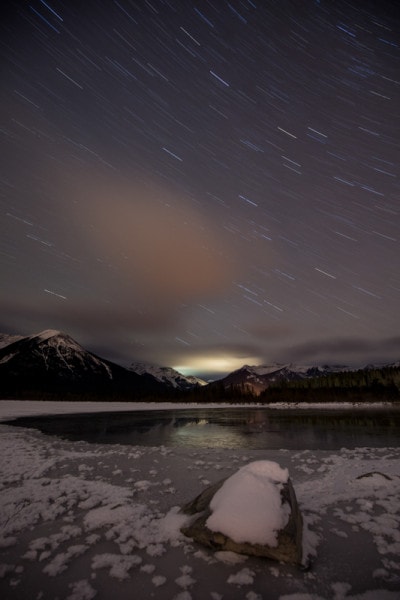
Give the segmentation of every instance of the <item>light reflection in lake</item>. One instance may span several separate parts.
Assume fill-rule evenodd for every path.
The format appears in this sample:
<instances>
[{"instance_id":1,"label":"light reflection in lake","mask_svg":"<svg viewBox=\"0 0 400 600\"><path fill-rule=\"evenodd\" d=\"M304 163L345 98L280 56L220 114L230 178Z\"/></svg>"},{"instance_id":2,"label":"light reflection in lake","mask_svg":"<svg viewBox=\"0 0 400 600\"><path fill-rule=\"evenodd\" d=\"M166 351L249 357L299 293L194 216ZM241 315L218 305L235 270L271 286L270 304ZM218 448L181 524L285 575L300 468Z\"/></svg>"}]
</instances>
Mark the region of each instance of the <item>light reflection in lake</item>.
<instances>
[{"instance_id":1,"label":"light reflection in lake","mask_svg":"<svg viewBox=\"0 0 400 600\"><path fill-rule=\"evenodd\" d=\"M217 408L141 411L21 418L9 424L37 428L45 433L75 440L79 439L91 442L154 446L171 446L212 448L295 449L317 449L336 450L342 448L400 446L400 407L366 408L358 409L299 409L281 410L265 408Z\"/></svg>"},{"instance_id":2,"label":"light reflection in lake","mask_svg":"<svg viewBox=\"0 0 400 600\"><path fill-rule=\"evenodd\" d=\"M235 428L231 426L227 426L211 423L202 419L199 423L195 424L192 423L181 427L176 428L171 433L170 446L183 446L221 448L238 448L245 447L243 443L243 435Z\"/></svg>"}]
</instances>

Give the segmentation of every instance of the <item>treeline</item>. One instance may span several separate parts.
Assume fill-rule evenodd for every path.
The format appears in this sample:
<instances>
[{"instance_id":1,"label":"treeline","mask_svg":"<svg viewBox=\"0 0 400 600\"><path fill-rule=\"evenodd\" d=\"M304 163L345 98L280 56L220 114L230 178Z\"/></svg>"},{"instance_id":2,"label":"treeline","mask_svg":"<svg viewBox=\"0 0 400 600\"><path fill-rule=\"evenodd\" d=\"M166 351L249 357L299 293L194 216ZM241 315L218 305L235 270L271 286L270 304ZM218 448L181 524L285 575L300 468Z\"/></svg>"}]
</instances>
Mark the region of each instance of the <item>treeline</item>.
<instances>
[{"instance_id":1,"label":"treeline","mask_svg":"<svg viewBox=\"0 0 400 600\"><path fill-rule=\"evenodd\" d=\"M400 367L382 367L332 373L321 376L293 381L282 381L272 384L259 395L251 391L248 385L243 384L226 387L222 382L214 382L206 386L193 388L192 390L178 393L174 391L168 399L200 403L254 403L267 404L275 402L347 402L400 401Z\"/></svg>"},{"instance_id":2,"label":"treeline","mask_svg":"<svg viewBox=\"0 0 400 600\"><path fill-rule=\"evenodd\" d=\"M259 401L266 402L287 401L291 402L318 401L346 401L357 402L378 400L391 401L400 401L400 367L384 367L382 368L371 368L327 374L323 376L295 381L281 382L272 385L260 394Z\"/></svg>"},{"instance_id":3,"label":"treeline","mask_svg":"<svg viewBox=\"0 0 400 600\"><path fill-rule=\"evenodd\" d=\"M135 391L131 393L113 393L106 390L101 390L97 392L68 390L53 391L22 389L4 394L3 398L21 400L61 401L82 402L137 402L150 403L155 402L160 404L174 402L206 404L211 403L251 403L258 402L258 397L243 386L238 385L225 388L220 382L206 386L197 386L189 390L178 390L174 388L167 388L162 391L152 392Z\"/></svg>"},{"instance_id":4,"label":"treeline","mask_svg":"<svg viewBox=\"0 0 400 600\"><path fill-rule=\"evenodd\" d=\"M55 390L21 388L16 390L6 391L0 390L0 399L15 400L57 401L84 402L150 402L155 401L159 402L164 400L164 395L159 393L150 392L146 393L141 390L134 390L130 392L116 392L102 389L87 391L88 390L70 389L67 388Z\"/></svg>"},{"instance_id":5,"label":"treeline","mask_svg":"<svg viewBox=\"0 0 400 600\"><path fill-rule=\"evenodd\" d=\"M27 386L21 381L20 385L1 390L0 397L12 399L87 401L122 402L154 402L217 403L243 404L248 403L268 404L278 402L300 403L305 402L362 402L381 401L400 402L400 367L383 367L333 373L322 376L292 381L282 381L272 384L259 395L252 391L246 383L226 387L222 381L213 382L205 386L198 386L186 391L160 386L156 390L139 388L133 386L128 389L118 390L108 389L106 385L101 389L75 389L66 383L61 387L38 388Z\"/></svg>"},{"instance_id":6,"label":"treeline","mask_svg":"<svg viewBox=\"0 0 400 600\"><path fill-rule=\"evenodd\" d=\"M189 390L178 392L170 392L169 400L176 400L184 402L203 403L248 403L257 402L259 397L248 388L245 384L226 386L220 381L212 382L205 386L196 386Z\"/></svg>"}]
</instances>

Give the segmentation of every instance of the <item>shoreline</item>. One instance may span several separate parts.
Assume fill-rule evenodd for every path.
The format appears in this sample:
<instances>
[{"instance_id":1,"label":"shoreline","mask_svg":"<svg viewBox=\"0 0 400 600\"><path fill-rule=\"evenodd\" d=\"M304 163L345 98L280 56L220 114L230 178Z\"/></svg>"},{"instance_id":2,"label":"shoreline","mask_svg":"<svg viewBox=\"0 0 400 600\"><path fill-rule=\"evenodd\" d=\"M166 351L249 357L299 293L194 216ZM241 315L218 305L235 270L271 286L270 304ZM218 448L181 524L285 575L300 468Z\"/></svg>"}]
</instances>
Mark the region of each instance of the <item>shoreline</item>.
<instances>
[{"instance_id":1,"label":"shoreline","mask_svg":"<svg viewBox=\"0 0 400 600\"><path fill-rule=\"evenodd\" d=\"M95 401L13 400L0 400L0 422L12 420L21 417L66 414L85 414L99 412L121 412L174 410L241 409L305 410L309 409L318 410L378 409L389 408L393 409L400 408L400 403L383 401L377 402L340 402L334 403L330 402L312 403L273 403L269 404L251 403L240 403L236 404L226 403L193 403L171 402L117 402Z\"/></svg>"},{"instance_id":2,"label":"shoreline","mask_svg":"<svg viewBox=\"0 0 400 600\"><path fill-rule=\"evenodd\" d=\"M400 523L400 453L397 447L326 450L269 450L127 446L56 439L36 431L0 424L0 511L5 521L0 532L0 586L7 600L23 600L28 597L52 600L57 597L67 600L107 600L112 597L129 600L132 596L157 600L222 600L398 600L400 596L400 570L398 530ZM260 459L271 460L288 469L305 523L302 547L313 562L310 570L302 571L292 565L225 552L214 552L195 543L180 532L179 509L207 487L232 474L244 465Z\"/></svg>"}]
</instances>

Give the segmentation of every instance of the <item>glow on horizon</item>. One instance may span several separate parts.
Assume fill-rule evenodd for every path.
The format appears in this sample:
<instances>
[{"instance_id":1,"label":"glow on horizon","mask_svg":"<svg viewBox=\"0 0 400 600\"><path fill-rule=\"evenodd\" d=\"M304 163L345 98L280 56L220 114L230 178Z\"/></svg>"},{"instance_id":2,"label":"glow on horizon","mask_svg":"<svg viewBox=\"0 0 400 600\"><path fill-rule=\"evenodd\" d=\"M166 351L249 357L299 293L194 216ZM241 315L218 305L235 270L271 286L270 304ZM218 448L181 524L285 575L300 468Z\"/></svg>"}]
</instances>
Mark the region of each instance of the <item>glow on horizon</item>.
<instances>
[{"instance_id":1,"label":"glow on horizon","mask_svg":"<svg viewBox=\"0 0 400 600\"><path fill-rule=\"evenodd\" d=\"M173 368L185 375L194 375L198 373L219 373L226 372L227 374L242 367L243 365L248 364L253 366L260 364L260 359L257 357L224 357L218 356L214 357L204 356L199 356L201 357L193 358L185 364L174 365Z\"/></svg>"}]
</instances>

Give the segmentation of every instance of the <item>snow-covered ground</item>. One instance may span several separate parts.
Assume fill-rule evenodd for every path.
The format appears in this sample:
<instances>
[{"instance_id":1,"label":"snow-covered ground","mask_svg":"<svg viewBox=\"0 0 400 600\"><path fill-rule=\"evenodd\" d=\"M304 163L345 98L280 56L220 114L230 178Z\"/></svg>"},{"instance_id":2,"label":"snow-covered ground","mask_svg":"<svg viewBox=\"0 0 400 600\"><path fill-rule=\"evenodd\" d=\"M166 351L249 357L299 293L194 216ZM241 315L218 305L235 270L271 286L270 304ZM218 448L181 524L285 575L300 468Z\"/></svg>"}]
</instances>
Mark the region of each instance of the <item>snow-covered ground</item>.
<instances>
[{"instance_id":1,"label":"snow-covered ground","mask_svg":"<svg viewBox=\"0 0 400 600\"><path fill-rule=\"evenodd\" d=\"M256 407L265 406L256 403L252 405L247 403L243 404L204 403L198 404L194 403L152 402L114 402L110 403L104 402L76 402L9 400L0 400L0 421L26 416L32 416L58 414L67 414L101 412L108 412L149 410L192 409L199 408L203 409L212 408L221 408L225 407L230 409L243 407L248 408L252 406ZM333 403L305 403L270 403L267 407L281 410L300 409L306 410L315 408L340 410L358 408L365 411L365 403L353 403L349 402ZM368 408L381 408L385 406L394 406L390 403L378 402L374 403L368 402Z\"/></svg>"},{"instance_id":2,"label":"snow-covered ground","mask_svg":"<svg viewBox=\"0 0 400 600\"><path fill-rule=\"evenodd\" d=\"M37 431L0 424L0 597L4 600L107 599L208 600L394 600L400 597L400 448L359 448L355 450L319 451L197 449L90 444L85 442L70 442L43 435ZM289 565L222 552L216 553L195 544L178 531L183 519L177 510L210 484L236 472L245 465L257 460L273 460L289 472L305 521L304 546L313 559L311 569L307 571ZM54 411L67 413L67 406L56 403L0 402L0 419L25 414L48 414ZM88 412L87 404L73 403L73 412ZM92 410L105 410L106 405L90 403ZM120 410L126 407L111 405L110 410Z\"/></svg>"}]
</instances>

